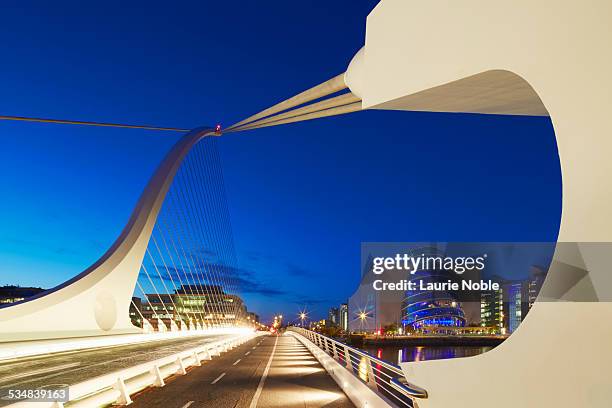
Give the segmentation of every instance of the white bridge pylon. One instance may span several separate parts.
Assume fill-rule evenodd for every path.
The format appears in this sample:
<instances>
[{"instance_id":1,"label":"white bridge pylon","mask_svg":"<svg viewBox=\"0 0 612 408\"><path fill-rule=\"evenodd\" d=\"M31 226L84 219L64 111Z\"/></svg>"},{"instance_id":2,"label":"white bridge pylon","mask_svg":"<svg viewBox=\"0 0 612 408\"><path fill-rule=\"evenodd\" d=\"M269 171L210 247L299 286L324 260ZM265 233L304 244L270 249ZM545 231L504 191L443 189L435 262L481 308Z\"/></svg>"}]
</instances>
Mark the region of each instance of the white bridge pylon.
<instances>
[{"instance_id":1,"label":"white bridge pylon","mask_svg":"<svg viewBox=\"0 0 612 408\"><path fill-rule=\"evenodd\" d=\"M585 2L546 0L517 0L506 2L479 0L450 1L382 0L367 17L365 48L353 69L348 69L356 84L350 91L362 98L364 109L523 115L549 115L554 128L562 174L562 215L558 242L553 261L541 293L528 315L511 337L493 350L474 357L401 363L407 380L427 390L428 398L417 401L420 408L457 407L484 408L494 407L609 407L612 400L612 377L607 374L612 364L612 275L610 271L612 232L611 202L612 198L612 123L609 117L612 110L612 54L610 50L612 2L601 0Z\"/></svg>"},{"instance_id":2,"label":"white bridge pylon","mask_svg":"<svg viewBox=\"0 0 612 408\"><path fill-rule=\"evenodd\" d=\"M137 333L144 331L131 323L129 312L132 297L148 243L164 200L182 162L193 146L205 137L215 135L210 128L199 128L191 131L182 137L165 157L148 183L121 234L103 256L83 272L71 279L30 299L0 309L0 342Z\"/></svg>"}]
</instances>

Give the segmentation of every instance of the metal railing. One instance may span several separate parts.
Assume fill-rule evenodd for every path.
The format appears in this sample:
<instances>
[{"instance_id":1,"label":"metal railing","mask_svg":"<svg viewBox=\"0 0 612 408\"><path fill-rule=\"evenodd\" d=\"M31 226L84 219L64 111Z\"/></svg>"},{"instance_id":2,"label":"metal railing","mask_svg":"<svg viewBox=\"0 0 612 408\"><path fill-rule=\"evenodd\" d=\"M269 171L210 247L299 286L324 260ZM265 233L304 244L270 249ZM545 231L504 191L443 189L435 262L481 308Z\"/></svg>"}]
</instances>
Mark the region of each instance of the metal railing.
<instances>
[{"instance_id":1,"label":"metal railing","mask_svg":"<svg viewBox=\"0 0 612 408\"><path fill-rule=\"evenodd\" d=\"M312 331L297 327L288 328L303 336L338 362L372 389L384 397L390 402L399 407L416 407L414 399L424 399L428 397L426 390L410 383L406 380L400 367L373 356L366 352L352 347L328 337Z\"/></svg>"}]
</instances>

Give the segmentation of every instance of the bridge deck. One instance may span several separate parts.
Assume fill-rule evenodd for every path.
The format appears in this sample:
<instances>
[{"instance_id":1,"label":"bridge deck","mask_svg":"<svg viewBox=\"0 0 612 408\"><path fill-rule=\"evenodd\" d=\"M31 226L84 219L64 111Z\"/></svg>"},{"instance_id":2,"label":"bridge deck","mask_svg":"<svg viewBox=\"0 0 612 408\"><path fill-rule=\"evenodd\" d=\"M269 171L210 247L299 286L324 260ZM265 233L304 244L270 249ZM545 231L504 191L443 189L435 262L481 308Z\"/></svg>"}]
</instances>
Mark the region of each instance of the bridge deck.
<instances>
[{"instance_id":1,"label":"bridge deck","mask_svg":"<svg viewBox=\"0 0 612 408\"><path fill-rule=\"evenodd\" d=\"M65 384L70 385L124 368L160 358L202 345L204 343L222 340L223 335L205 336L177 338L137 344L133 344L74 352L65 352L42 356L38 356L0 363L0 395L6 395L6 389L18 389L29 388L34 389L52 384ZM0 407L9 405L10 401L0 399Z\"/></svg>"},{"instance_id":2,"label":"bridge deck","mask_svg":"<svg viewBox=\"0 0 612 408\"><path fill-rule=\"evenodd\" d=\"M256 338L233 350L191 369L186 376L176 376L167 380L164 388L150 388L133 397L134 402L133 407L195 408L213 406L219 408L227 407L246 408L292 407L311 408L319 407L334 408L354 407L349 399L304 346L290 335Z\"/></svg>"}]
</instances>

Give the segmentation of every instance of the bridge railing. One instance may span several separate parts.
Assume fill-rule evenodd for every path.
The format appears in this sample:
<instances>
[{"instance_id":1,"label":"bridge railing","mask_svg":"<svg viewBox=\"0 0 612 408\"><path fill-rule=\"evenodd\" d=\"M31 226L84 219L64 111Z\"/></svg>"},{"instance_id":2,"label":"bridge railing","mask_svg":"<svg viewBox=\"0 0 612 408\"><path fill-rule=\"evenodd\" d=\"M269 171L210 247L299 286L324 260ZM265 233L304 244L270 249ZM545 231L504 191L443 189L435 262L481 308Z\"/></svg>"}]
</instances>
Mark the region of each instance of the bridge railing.
<instances>
[{"instance_id":1,"label":"bridge railing","mask_svg":"<svg viewBox=\"0 0 612 408\"><path fill-rule=\"evenodd\" d=\"M303 336L335 360L377 393L385 398L389 402L399 407L418 407L415 400L428 398L427 390L410 383L405 379L404 374L400 367L373 356L366 352L350 346L331 338L312 331L297 327L292 327L288 329Z\"/></svg>"},{"instance_id":2,"label":"bridge railing","mask_svg":"<svg viewBox=\"0 0 612 408\"><path fill-rule=\"evenodd\" d=\"M133 402L130 396L143 389L152 386L162 388L165 384L164 379L175 374L182 375L187 374L187 368L194 366L200 366L203 362L234 348L261 334L257 333L250 333L230 337L158 359L93 378L77 384L70 385L68 389L68 402L36 402L36 407L44 408L79 407L86 407L116 405L128 405ZM32 406L32 402L24 401L11 404L6 408L24 408Z\"/></svg>"}]
</instances>

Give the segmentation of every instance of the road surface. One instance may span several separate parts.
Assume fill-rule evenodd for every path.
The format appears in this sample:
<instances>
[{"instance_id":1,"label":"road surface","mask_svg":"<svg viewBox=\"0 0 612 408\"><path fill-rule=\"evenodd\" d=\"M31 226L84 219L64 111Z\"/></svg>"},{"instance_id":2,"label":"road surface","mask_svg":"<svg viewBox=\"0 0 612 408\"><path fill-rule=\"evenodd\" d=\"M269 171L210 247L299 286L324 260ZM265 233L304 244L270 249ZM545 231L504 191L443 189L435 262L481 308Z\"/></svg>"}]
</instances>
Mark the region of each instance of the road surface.
<instances>
[{"instance_id":1,"label":"road surface","mask_svg":"<svg viewBox=\"0 0 612 408\"><path fill-rule=\"evenodd\" d=\"M291 408L313 408L317 407L336 408L355 407L348 398L307 349L300 342L290 335L260 337L256 338L230 351L203 363L202 367L192 367L186 375L177 375L166 379L166 385L161 388L149 388L138 394L132 396L134 408L201 408L207 407L224 408L270 408L274 407Z\"/></svg>"},{"instance_id":2,"label":"road surface","mask_svg":"<svg viewBox=\"0 0 612 408\"><path fill-rule=\"evenodd\" d=\"M12 403L1 399L7 392L9 388L17 389L47 387L51 386L70 385L111 372L153 360L207 343L219 340L228 335L216 335L203 337L190 337L111 347L93 350L58 353L45 356L32 357L0 364L0 407Z\"/></svg>"}]
</instances>

